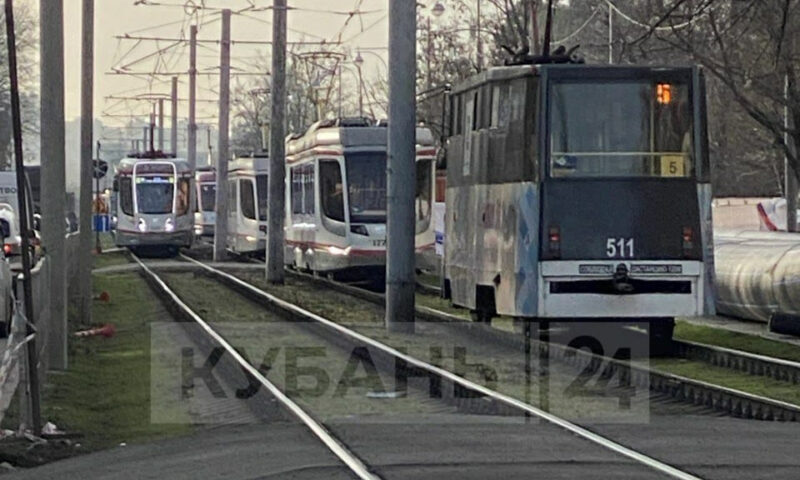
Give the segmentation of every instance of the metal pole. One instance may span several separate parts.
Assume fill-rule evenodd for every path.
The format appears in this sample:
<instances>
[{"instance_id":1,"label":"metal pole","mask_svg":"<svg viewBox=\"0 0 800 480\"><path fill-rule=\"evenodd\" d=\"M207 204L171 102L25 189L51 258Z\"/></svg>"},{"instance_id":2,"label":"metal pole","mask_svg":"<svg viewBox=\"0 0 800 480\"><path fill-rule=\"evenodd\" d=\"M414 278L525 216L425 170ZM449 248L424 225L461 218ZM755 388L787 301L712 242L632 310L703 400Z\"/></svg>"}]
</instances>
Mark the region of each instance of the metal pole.
<instances>
[{"instance_id":1,"label":"metal pole","mask_svg":"<svg viewBox=\"0 0 800 480\"><path fill-rule=\"evenodd\" d=\"M338 117L341 118L343 117L343 93L342 82L343 76L342 67L343 66L339 65L338 74L339 78L338 79Z\"/></svg>"},{"instance_id":2,"label":"metal pole","mask_svg":"<svg viewBox=\"0 0 800 480\"><path fill-rule=\"evenodd\" d=\"M164 152L164 99L160 98L158 101L158 149L160 152Z\"/></svg>"},{"instance_id":3,"label":"metal pole","mask_svg":"<svg viewBox=\"0 0 800 480\"><path fill-rule=\"evenodd\" d=\"M147 148L148 142L148 136L149 126L145 127L143 127L143 140L142 152L145 152Z\"/></svg>"},{"instance_id":4,"label":"metal pole","mask_svg":"<svg viewBox=\"0 0 800 480\"><path fill-rule=\"evenodd\" d=\"M476 0L477 8L477 25L476 30L477 52L477 69L480 73L483 69L483 44L481 34L481 0Z\"/></svg>"},{"instance_id":5,"label":"metal pole","mask_svg":"<svg viewBox=\"0 0 800 480\"><path fill-rule=\"evenodd\" d=\"M30 216L25 196L26 187L23 158L21 116L17 72L16 43L12 0L5 0L6 42L8 50L8 58L11 104L11 114L14 145L14 154L16 173L17 196L20 211L21 251L25 316L28 322L26 329L27 336L33 334L35 322L32 293L29 237L31 230L29 222ZM33 337L27 345L27 358L32 427L34 436L39 436L41 432L40 399L37 350L36 344L37 337Z\"/></svg>"},{"instance_id":6,"label":"metal pole","mask_svg":"<svg viewBox=\"0 0 800 480\"><path fill-rule=\"evenodd\" d=\"M193 24L190 28L190 57L189 80L189 91L188 96L189 100L188 111L187 159L193 171L196 167L196 155L197 133L197 128L195 116L196 108L196 72L197 74L196 64L197 26Z\"/></svg>"},{"instance_id":7,"label":"metal pole","mask_svg":"<svg viewBox=\"0 0 800 480\"><path fill-rule=\"evenodd\" d=\"M170 141L171 151L177 158L178 150L177 134L178 120L178 80L177 76L173 76L171 86L171 118Z\"/></svg>"},{"instance_id":8,"label":"metal pole","mask_svg":"<svg viewBox=\"0 0 800 480\"><path fill-rule=\"evenodd\" d=\"M91 253L93 216L92 201L93 196L92 187L94 165L93 164L93 85L94 43L94 0L82 0L82 54L81 75L82 79L81 92L81 135L80 144L81 152L79 202L79 222L78 279L80 292L79 314L80 322L84 324L91 324L92 318L91 306L92 296L92 257Z\"/></svg>"},{"instance_id":9,"label":"metal pole","mask_svg":"<svg viewBox=\"0 0 800 480\"><path fill-rule=\"evenodd\" d=\"M266 278L269 283L280 284L284 283L284 232L285 208L285 126L286 92L286 53L287 31L287 7L286 0L273 0L273 34L271 108L270 131L268 213L268 232L266 258Z\"/></svg>"},{"instance_id":10,"label":"metal pole","mask_svg":"<svg viewBox=\"0 0 800 480\"><path fill-rule=\"evenodd\" d=\"M226 256L226 243L228 231L228 163L229 119L230 97L230 51L231 47L230 38L231 33L230 29L231 9L223 9L222 14L222 24L220 50L220 85L218 130L216 206L216 216L213 261L223 261Z\"/></svg>"},{"instance_id":11,"label":"metal pole","mask_svg":"<svg viewBox=\"0 0 800 480\"><path fill-rule=\"evenodd\" d=\"M785 156L785 193L787 212L787 232L797 232L798 178L794 168L792 168L791 162L788 152ZM789 134L789 130L791 123L789 113L789 76L785 74L784 97L785 101L784 110L784 139L787 149L792 150L793 140Z\"/></svg>"},{"instance_id":12,"label":"metal pole","mask_svg":"<svg viewBox=\"0 0 800 480\"><path fill-rule=\"evenodd\" d=\"M149 150L151 154L155 152L155 135L156 113L156 106L157 105L153 104L153 108L150 115L149 132L149 139L150 143L149 146Z\"/></svg>"},{"instance_id":13,"label":"metal pole","mask_svg":"<svg viewBox=\"0 0 800 480\"><path fill-rule=\"evenodd\" d=\"M613 9L610 2L607 2L608 10L608 63L613 65Z\"/></svg>"},{"instance_id":14,"label":"metal pole","mask_svg":"<svg viewBox=\"0 0 800 480\"><path fill-rule=\"evenodd\" d=\"M65 211L66 195L65 186L64 53L63 0L40 0L40 130L41 186L42 236L43 244L48 253L50 273L49 286L49 310L51 325L67 334L65 248ZM66 338L58 341L58 348L50 348L49 366L57 368L66 364ZM60 334L54 332L54 339Z\"/></svg>"},{"instance_id":15,"label":"metal pole","mask_svg":"<svg viewBox=\"0 0 800 480\"><path fill-rule=\"evenodd\" d=\"M414 197L416 184L415 147L416 130L415 126L416 30L416 3L405 0L389 0L389 104L387 190L387 222L386 311L385 322L387 330L410 333L414 332L415 254L414 242L415 236Z\"/></svg>"}]
</instances>

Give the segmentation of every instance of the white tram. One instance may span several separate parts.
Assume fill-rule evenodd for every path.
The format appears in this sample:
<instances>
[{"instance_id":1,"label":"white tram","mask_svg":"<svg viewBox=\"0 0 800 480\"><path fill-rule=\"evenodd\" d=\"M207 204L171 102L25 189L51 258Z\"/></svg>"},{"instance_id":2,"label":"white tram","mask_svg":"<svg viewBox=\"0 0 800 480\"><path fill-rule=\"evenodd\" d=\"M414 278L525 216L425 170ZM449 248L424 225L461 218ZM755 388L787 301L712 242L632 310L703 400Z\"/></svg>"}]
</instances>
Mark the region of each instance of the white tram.
<instances>
[{"instance_id":1,"label":"white tram","mask_svg":"<svg viewBox=\"0 0 800 480\"><path fill-rule=\"evenodd\" d=\"M215 229L216 213L216 172L212 167L197 171L195 177L196 200L196 205L194 225L194 231L196 236L202 238L213 238Z\"/></svg>"},{"instance_id":2,"label":"white tram","mask_svg":"<svg viewBox=\"0 0 800 480\"><path fill-rule=\"evenodd\" d=\"M386 251L386 194L387 128L360 118L332 120L314 123L303 135L288 138L286 154L287 170L286 175L287 191L285 263L296 268L328 274L340 273L362 279L383 277L385 271ZM431 218L432 209L435 148L431 132L426 128L418 128L416 133L417 171L416 194L416 251L434 248L434 233Z\"/></svg>"},{"instance_id":3,"label":"white tram","mask_svg":"<svg viewBox=\"0 0 800 480\"><path fill-rule=\"evenodd\" d=\"M190 210L194 173L185 159L143 157L131 157L122 159L117 167L114 181L115 201L117 216L114 234L116 246L135 248L142 247L164 248L173 253L177 252L178 248L191 246L193 239L193 229L194 215Z\"/></svg>"},{"instance_id":4,"label":"white tram","mask_svg":"<svg viewBox=\"0 0 800 480\"><path fill-rule=\"evenodd\" d=\"M228 183L228 235L226 241L227 248L237 253L246 254L264 253L266 248L268 183L267 179L269 158L265 155L256 155L249 157L240 157L231 162L229 166Z\"/></svg>"}]
</instances>

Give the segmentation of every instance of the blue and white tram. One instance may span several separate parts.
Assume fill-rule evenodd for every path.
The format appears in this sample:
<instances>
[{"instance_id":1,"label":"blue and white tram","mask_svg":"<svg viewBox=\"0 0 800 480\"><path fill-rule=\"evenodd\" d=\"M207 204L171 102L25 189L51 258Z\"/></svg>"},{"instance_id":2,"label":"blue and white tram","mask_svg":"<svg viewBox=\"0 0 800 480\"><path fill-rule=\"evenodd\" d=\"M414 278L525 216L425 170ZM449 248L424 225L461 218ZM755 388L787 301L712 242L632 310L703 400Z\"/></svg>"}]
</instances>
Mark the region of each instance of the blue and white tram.
<instances>
[{"instance_id":1,"label":"blue and white tram","mask_svg":"<svg viewBox=\"0 0 800 480\"><path fill-rule=\"evenodd\" d=\"M140 157L130 157L121 160L116 169L114 184L117 218L114 235L116 246L135 248L144 247L163 248L175 253L179 247L188 247L192 245L194 216L190 209L194 177L193 171L185 160L170 158L152 158L148 154Z\"/></svg>"},{"instance_id":2,"label":"blue and white tram","mask_svg":"<svg viewBox=\"0 0 800 480\"><path fill-rule=\"evenodd\" d=\"M466 81L453 92L450 136L447 143L446 244L445 292L454 304L468 308L483 322L499 315L536 320L573 319L649 321L654 337L671 338L675 317L713 313L710 173L706 133L704 79L699 68L612 67L606 66L531 64L493 68Z\"/></svg>"},{"instance_id":3,"label":"blue and white tram","mask_svg":"<svg viewBox=\"0 0 800 480\"><path fill-rule=\"evenodd\" d=\"M290 137L287 143L287 194L285 263L296 268L328 274L341 274L360 279L376 279L384 276L386 256L386 194L387 128L362 119L339 119L313 124L303 136ZM432 217L435 148L431 131L426 128L417 128L416 137L417 184L416 189L416 251L434 248Z\"/></svg>"},{"instance_id":4,"label":"blue and white tram","mask_svg":"<svg viewBox=\"0 0 800 480\"><path fill-rule=\"evenodd\" d=\"M266 248L267 227L268 164L269 160L267 155L252 155L254 156L237 158L229 164L228 185L228 235L226 241L227 248L236 253L249 255L264 253Z\"/></svg>"}]
</instances>

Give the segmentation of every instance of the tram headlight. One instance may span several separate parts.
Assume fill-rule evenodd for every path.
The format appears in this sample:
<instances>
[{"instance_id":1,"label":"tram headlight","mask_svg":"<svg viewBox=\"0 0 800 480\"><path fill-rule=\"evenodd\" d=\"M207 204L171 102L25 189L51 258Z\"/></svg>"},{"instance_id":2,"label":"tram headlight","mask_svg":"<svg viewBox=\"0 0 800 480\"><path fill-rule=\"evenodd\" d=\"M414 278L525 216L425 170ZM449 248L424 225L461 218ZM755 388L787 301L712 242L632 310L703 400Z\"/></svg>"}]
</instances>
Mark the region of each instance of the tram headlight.
<instances>
[{"instance_id":1,"label":"tram headlight","mask_svg":"<svg viewBox=\"0 0 800 480\"><path fill-rule=\"evenodd\" d=\"M174 222L171 218L167 218L165 222L165 231L169 232L173 232L175 228Z\"/></svg>"},{"instance_id":2,"label":"tram headlight","mask_svg":"<svg viewBox=\"0 0 800 480\"><path fill-rule=\"evenodd\" d=\"M351 247L349 246L343 249L335 246L330 246L326 248L331 255L342 256L348 256L351 250Z\"/></svg>"},{"instance_id":3,"label":"tram headlight","mask_svg":"<svg viewBox=\"0 0 800 480\"><path fill-rule=\"evenodd\" d=\"M142 218L140 218L137 225L138 230L143 233L147 231L147 226L146 221Z\"/></svg>"}]
</instances>

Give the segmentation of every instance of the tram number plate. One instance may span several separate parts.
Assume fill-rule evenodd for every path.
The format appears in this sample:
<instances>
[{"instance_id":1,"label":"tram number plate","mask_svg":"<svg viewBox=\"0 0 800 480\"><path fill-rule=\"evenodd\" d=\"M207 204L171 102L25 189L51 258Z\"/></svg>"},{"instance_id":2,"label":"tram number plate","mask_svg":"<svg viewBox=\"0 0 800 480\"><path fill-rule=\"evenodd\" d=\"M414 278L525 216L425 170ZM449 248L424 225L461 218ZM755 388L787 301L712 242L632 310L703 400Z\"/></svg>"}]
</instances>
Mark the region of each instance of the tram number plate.
<instances>
[{"instance_id":1,"label":"tram number plate","mask_svg":"<svg viewBox=\"0 0 800 480\"><path fill-rule=\"evenodd\" d=\"M606 248L607 257L612 258L634 258L634 239L621 237L617 238L612 237L607 239Z\"/></svg>"},{"instance_id":2,"label":"tram number plate","mask_svg":"<svg viewBox=\"0 0 800 480\"><path fill-rule=\"evenodd\" d=\"M660 159L661 175L663 177L681 177L685 175L684 166L684 158L680 155L662 155Z\"/></svg>"},{"instance_id":3,"label":"tram number plate","mask_svg":"<svg viewBox=\"0 0 800 480\"><path fill-rule=\"evenodd\" d=\"M372 245L376 247L385 247L386 245L386 239L382 239L380 240L372 240Z\"/></svg>"}]
</instances>

